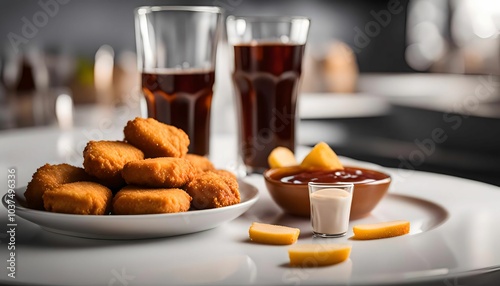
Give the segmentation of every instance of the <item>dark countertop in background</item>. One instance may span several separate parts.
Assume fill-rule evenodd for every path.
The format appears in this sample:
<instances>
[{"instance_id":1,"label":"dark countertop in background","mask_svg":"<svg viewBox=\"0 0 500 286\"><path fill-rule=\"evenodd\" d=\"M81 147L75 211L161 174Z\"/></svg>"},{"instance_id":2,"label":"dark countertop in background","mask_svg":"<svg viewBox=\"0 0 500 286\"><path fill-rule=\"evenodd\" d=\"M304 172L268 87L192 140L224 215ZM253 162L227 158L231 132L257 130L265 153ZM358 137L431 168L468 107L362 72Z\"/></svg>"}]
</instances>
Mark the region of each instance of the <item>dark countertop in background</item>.
<instances>
[{"instance_id":1,"label":"dark countertop in background","mask_svg":"<svg viewBox=\"0 0 500 286\"><path fill-rule=\"evenodd\" d=\"M300 144L313 145L319 141L325 141L334 149L337 154L390 167L397 167L446 174L484 182L500 186L500 77L488 75L473 76L457 75L391 74L364 74L359 83L360 91L372 98L377 97L389 103L388 110L378 115L370 115L365 117L309 118L300 120L299 134ZM357 108L357 103L353 103L352 109Z\"/></svg>"}]
</instances>

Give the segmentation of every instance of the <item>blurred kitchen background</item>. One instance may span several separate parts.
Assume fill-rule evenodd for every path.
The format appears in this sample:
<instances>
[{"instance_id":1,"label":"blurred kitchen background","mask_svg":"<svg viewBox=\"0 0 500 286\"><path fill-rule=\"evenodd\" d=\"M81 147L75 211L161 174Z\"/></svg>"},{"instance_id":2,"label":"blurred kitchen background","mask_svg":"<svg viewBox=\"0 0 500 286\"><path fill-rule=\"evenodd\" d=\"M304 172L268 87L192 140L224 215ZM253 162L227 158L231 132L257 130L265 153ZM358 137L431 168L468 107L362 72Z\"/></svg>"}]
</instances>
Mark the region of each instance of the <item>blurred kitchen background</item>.
<instances>
[{"instance_id":1,"label":"blurred kitchen background","mask_svg":"<svg viewBox=\"0 0 500 286\"><path fill-rule=\"evenodd\" d=\"M136 66L133 9L143 5L216 5L225 9L227 15L304 15L312 19L304 66L300 108L299 143L311 146L322 139L330 144L338 154L377 163L385 166L445 173L500 185L500 0L370 0L348 1L322 0L213 0L207 1L181 0L175 1L103 0L25 0L21 1L3 1L0 5L0 34L3 39L0 49L0 133L33 126L56 125L63 129L98 123L103 114L131 118L140 113L140 84ZM224 43L218 50L217 77L212 114L212 132L235 133L229 55Z\"/></svg>"}]
</instances>

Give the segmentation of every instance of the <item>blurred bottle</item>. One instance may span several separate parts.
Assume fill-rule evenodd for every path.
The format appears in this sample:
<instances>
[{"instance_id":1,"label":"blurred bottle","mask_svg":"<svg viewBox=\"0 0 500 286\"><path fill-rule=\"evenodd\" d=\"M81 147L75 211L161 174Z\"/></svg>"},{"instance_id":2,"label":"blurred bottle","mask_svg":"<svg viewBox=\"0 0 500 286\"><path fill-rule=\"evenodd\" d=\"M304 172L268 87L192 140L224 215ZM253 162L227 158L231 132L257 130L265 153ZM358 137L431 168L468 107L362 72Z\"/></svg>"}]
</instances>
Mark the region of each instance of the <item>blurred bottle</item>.
<instances>
[{"instance_id":1,"label":"blurred bottle","mask_svg":"<svg viewBox=\"0 0 500 286\"><path fill-rule=\"evenodd\" d=\"M75 73L76 65L76 61L70 49L66 47L58 46L54 46L52 45L45 48L44 56L45 60L45 64L47 68L49 76L49 87L65 87L69 86L70 81Z\"/></svg>"},{"instance_id":2,"label":"blurred bottle","mask_svg":"<svg viewBox=\"0 0 500 286\"><path fill-rule=\"evenodd\" d=\"M114 100L116 105L125 105L130 106L134 105L133 108L138 108L139 104L137 97L143 98L142 94L138 95L134 93L140 92L140 75L137 68L137 57L134 52L125 50L119 53L115 63L114 69L113 80Z\"/></svg>"},{"instance_id":3,"label":"blurred bottle","mask_svg":"<svg viewBox=\"0 0 500 286\"><path fill-rule=\"evenodd\" d=\"M3 82L3 80L0 80L0 130L4 129L8 129L13 127L13 120L11 108L9 108L9 104ZM4 79L3 78L3 59L0 59L0 78Z\"/></svg>"},{"instance_id":4,"label":"blurred bottle","mask_svg":"<svg viewBox=\"0 0 500 286\"><path fill-rule=\"evenodd\" d=\"M356 90L356 86L358 75L358 69L355 54L349 46L342 42L334 42L328 48L325 60L325 67L324 71L325 75L326 90L334 93L354 93Z\"/></svg>"},{"instance_id":5,"label":"blurred bottle","mask_svg":"<svg viewBox=\"0 0 500 286\"><path fill-rule=\"evenodd\" d=\"M40 52L35 48L31 48L30 50L17 54L12 53L6 57L7 61L3 69L3 75L2 79L6 90L7 103L13 114L14 127L26 127L46 124L45 111L45 104L43 104L46 96L45 92L48 88L48 77L47 70Z\"/></svg>"},{"instance_id":6,"label":"blurred bottle","mask_svg":"<svg viewBox=\"0 0 500 286\"><path fill-rule=\"evenodd\" d=\"M305 93L346 93L351 94L356 92L357 81L359 73L356 57L352 49L345 43L338 41L334 41L321 46L312 44L307 46L304 61L304 77L301 86L301 91Z\"/></svg>"},{"instance_id":7,"label":"blurred bottle","mask_svg":"<svg viewBox=\"0 0 500 286\"><path fill-rule=\"evenodd\" d=\"M11 122L1 128L14 128L49 125L58 123L61 126L67 127L72 125L72 116L73 109L71 97L71 93L63 85L58 67L53 65L57 62L52 54L48 56L40 51L33 47L28 50L18 53L12 53L7 55L5 64L2 68L2 82L5 87L5 98L2 106L6 107L10 112L7 119L1 121ZM60 119L64 118L65 122L61 124ZM62 97L62 104L57 102ZM58 116L58 114L64 114L64 116ZM66 110L56 110L57 108Z\"/></svg>"},{"instance_id":8,"label":"blurred bottle","mask_svg":"<svg viewBox=\"0 0 500 286\"><path fill-rule=\"evenodd\" d=\"M37 89L36 87L34 75L34 65L28 56L24 55L21 59L20 70L20 74L18 80L15 84L14 90L15 90L18 96L27 96L31 95L31 93Z\"/></svg>"},{"instance_id":9,"label":"blurred bottle","mask_svg":"<svg viewBox=\"0 0 500 286\"><path fill-rule=\"evenodd\" d=\"M113 83L114 73L114 50L111 46L107 45L102 45L97 51L95 55L94 72L94 87L95 85L97 103L104 105L109 107L114 105Z\"/></svg>"}]
</instances>

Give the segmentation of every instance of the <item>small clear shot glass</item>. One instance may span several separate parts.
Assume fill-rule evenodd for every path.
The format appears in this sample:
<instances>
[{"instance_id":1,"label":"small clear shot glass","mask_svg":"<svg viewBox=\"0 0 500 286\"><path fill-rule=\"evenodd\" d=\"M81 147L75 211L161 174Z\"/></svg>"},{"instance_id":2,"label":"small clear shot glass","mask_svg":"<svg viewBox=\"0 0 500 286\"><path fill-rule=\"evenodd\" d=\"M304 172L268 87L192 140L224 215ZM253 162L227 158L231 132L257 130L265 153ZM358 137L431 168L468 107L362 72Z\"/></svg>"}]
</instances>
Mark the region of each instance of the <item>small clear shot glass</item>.
<instances>
[{"instance_id":1,"label":"small clear shot glass","mask_svg":"<svg viewBox=\"0 0 500 286\"><path fill-rule=\"evenodd\" d=\"M310 205L311 211L311 220L314 236L327 238L340 237L345 235L348 231L350 214L354 187L354 184L350 183L321 183L309 182L308 186L309 190Z\"/></svg>"}]
</instances>

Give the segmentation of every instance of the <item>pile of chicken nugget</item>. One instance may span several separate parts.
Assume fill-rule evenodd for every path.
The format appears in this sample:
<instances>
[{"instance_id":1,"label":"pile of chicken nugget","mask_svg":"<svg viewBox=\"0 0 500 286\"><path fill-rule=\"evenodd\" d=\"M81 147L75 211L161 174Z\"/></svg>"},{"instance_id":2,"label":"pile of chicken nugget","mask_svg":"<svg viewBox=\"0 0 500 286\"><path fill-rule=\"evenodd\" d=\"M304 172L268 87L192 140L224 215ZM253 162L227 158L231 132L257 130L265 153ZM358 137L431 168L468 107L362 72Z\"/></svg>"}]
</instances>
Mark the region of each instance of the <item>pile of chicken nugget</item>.
<instances>
[{"instance_id":1,"label":"pile of chicken nugget","mask_svg":"<svg viewBox=\"0 0 500 286\"><path fill-rule=\"evenodd\" d=\"M124 141L89 141L83 152L83 168L62 164L53 165L45 164L36 171L28 185L25 194L26 202L29 208L60 213L91 215L102 215L106 214L125 215L173 213L229 206L240 202L240 194L236 176L228 171L215 169L212 163L205 157L187 153L190 141L186 133L180 129L160 122L152 118L138 118L128 122L124 129Z\"/></svg>"}]
</instances>

